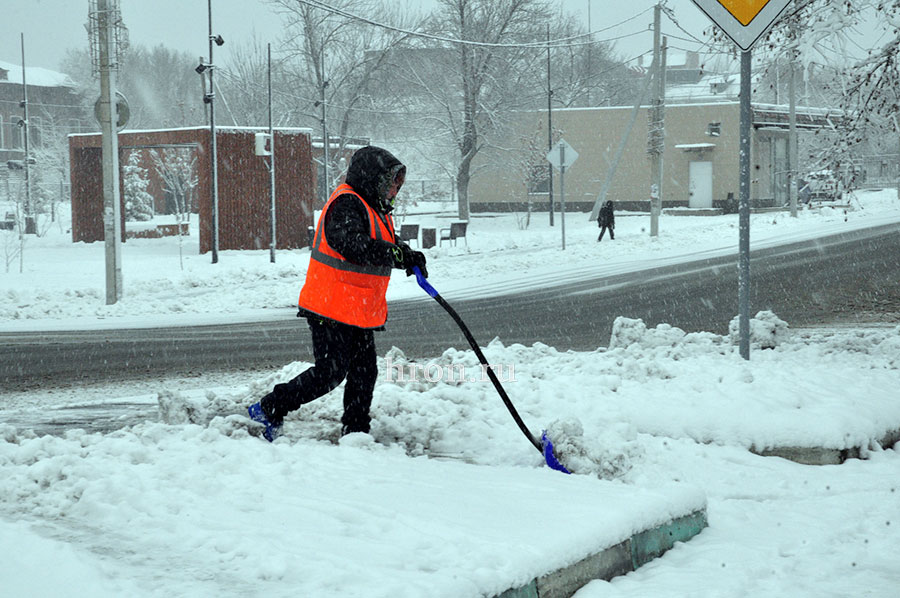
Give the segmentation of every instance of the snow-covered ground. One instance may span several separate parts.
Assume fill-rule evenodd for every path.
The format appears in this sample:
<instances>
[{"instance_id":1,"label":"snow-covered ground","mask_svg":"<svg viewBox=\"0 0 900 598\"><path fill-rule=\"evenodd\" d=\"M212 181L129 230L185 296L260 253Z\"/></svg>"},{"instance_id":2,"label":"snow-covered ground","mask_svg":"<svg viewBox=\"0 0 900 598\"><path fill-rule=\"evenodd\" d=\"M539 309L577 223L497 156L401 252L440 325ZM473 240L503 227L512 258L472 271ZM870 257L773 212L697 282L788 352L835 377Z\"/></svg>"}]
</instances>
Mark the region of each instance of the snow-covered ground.
<instances>
[{"instance_id":1,"label":"snow-covered ground","mask_svg":"<svg viewBox=\"0 0 900 598\"><path fill-rule=\"evenodd\" d=\"M191 235L183 240L183 270L178 238L128 240L122 247L123 298L111 307L105 304L105 244L72 244L65 215L42 238L27 237L22 275L17 258L0 280L0 331L63 328L85 328L246 321L294 316L293 308L305 275L309 253L306 249L277 252L275 265L270 262L269 251L219 251L219 264L211 265L210 254L198 255L197 221L190 226ZM617 213L616 241L596 242L598 228L581 213L568 213L565 219L566 247L563 253L559 213L551 229L546 212L533 214L528 229L519 229L523 215L474 215L469 224L466 240L425 250L431 282L449 300L478 296L491 296L537 285L546 286L597 274L614 274L720 255L737 255L738 216L661 216L659 237L651 238L649 216ZM751 215L751 245L754 249L900 221L900 206L895 189L876 192L860 192L850 203L851 209L829 207L802 211L793 219L785 211ZM425 297L413 279L396 270L389 291L389 299ZM449 213L433 214L431 206L423 205L424 215L406 215L404 221L438 229L449 226ZM11 235L0 230L0 243L8 243ZM172 216L160 222L175 223Z\"/></svg>"},{"instance_id":2,"label":"snow-covered ground","mask_svg":"<svg viewBox=\"0 0 900 598\"><path fill-rule=\"evenodd\" d=\"M583 587L577 598L616 596L895 596L900 577L895 547L900 543L900 455L873 442L900 425L896 391L900 361L900 327L795 331L770 314L759 314L751 361L740 359L732 338L618 319L608 346L589 352L563 352L540 344L530 347L493 342L484 349L525 421L536 433L546 426L574 477L549 471L515 425L470 351L449 350L427 362L410 363L398 348L381 355L371 437L351 434L336 445L341 388L302 409L287 421L284 437L271 445L249 435L236 417L218 417L205 426L151 421L104 434L74 430L59 438L0 424L0 595L59 596L486 596L578 559L591 543L610 542L708 501L709 529L633 574ZM180 271L177 240L129 241L124 248L125 298L114 306L103 305L103 245L72 245L59 229L27 245L24 274L3 273L0 330L30 330L290 317L309 253L281 251L272 265L266 252L221 252L217 266L207 256L187 255ZM518 230L514 216L474 217L467 245L427 250L431 280L449 299L583 276L585 272L618 272L730 252L737 246L737 217L662 217L660 239L650 240L648 217L619 215L615 241L596 244L596 227L581 215L568 214L565 255L560 248L560 231L538 213L527 230ZM751 232L754 248L900 220L900 203L892 192L858 194L851 210L754 214ZM242 403L309 366L295 362L274 373L234 376L194 387L180 380L172 394L189 404ZM43 401L0 395L0 421L26 421L29 408L65 409L85 402L121 399L152 405L158 398L119 386L102 396L70 394ZM861 447L867 459L814 468L754 454L747 449L784 446ZM416 284L399 273L392 283L391 298L421 296ZM449 219L421 214L407 219L439 227ZM160 380L159 391L176 385Z\"/></svg>"}]
</instances>

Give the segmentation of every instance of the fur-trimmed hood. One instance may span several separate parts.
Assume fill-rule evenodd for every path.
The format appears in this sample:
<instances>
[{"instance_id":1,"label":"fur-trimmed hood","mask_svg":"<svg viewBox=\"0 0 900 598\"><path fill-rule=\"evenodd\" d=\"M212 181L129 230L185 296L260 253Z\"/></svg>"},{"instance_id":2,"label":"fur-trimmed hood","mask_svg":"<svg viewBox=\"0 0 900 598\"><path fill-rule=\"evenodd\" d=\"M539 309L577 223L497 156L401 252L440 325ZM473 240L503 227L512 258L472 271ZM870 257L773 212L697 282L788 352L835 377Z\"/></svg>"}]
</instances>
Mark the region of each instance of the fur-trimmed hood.
<instances>
[{"instance_id":1,"label":"fur-trimmed hood","mask_svg":"<svg viewBox=\"0 0 900 598\"><path fill-rule=\"evenodd\" d=\"M360 194L371 207L385 214L390 212L393 208L393 201L389 201L386 196L394 178L401 173L405 177L406 167L393 155L388 151L382 148L374 146L366 146L354 152L345 179L347 184Z\"/></svg>"}]
</instances>

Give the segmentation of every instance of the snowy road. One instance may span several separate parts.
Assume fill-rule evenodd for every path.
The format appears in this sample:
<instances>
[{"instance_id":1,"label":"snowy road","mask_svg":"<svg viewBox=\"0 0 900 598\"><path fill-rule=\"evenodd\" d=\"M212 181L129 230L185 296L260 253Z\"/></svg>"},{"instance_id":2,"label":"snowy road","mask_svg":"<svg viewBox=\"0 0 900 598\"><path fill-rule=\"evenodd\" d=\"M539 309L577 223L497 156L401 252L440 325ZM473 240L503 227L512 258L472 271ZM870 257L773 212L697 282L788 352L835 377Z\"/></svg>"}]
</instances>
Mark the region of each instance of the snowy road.
<instances>
[{"instance_id":1,"label":"snowy road","mask_svg":"<svg viewBox=\"0 0 900 598\"><path fill-rule=\"evenodd\" d=\"M482 344L497 336L505 343L545 343L560 349L591 350L607 344L613 319L618 316L642 319L649 325L665 322L689 331L724 332L737 311L737 271L733 255L607 276L595 276L491 298L458 299L464 292L447 295ZM294 317L293 310L285 310L282 320L197 327L0 334L0 379L8 390L23 390L39 385L43 388L178 376L278 367L292 361L313 359L305 324ZM773 310L796 326L866 317L866 311L900 314L900 238L894 224L754 251L750 310ZM465 348L466 343L452 321L434 303L427 299L393 302L388 329L377 336L380 353L395 345L413 357L435 356L448 347Z\"/></svg>"}]
</instances>

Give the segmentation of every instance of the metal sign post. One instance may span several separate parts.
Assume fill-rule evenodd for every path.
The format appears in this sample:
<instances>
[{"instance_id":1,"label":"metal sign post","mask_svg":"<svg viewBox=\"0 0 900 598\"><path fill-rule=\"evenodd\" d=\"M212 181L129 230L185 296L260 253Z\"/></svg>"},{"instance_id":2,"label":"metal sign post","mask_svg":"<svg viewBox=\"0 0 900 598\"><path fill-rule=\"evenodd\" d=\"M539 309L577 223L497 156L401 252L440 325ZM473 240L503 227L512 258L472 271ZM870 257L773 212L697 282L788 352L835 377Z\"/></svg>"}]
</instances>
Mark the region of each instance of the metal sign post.
<instances>
[{"instance_id":1,"label":"metal sign post","mask_svg":"<svg viewBox=\"0 0 900 598\"><path fill-rule=\"evenodd\" d=\"M750 242L750 132L752 114L750 101L751 91L751 54L749 50L741 52L740 106L739 207L739 322L740 354L745 359L749 359L749 330Z\"/></svg>"},{"instance_id":2,"label":"metal sign post","mask_svg":"<svg viewBox=\"0 0 900 598\"><path fill-rule=\"evenodd\" d=\"M565 188L564 184L566 168L570 167L577 159L579 153L563 139L560 140L548 153L546 157L548 161L560 171L560 217L562 241L562 249L565 250Z\"/></svg>"},{"instance_id":3,"label":"metal sign post","mask_svg":"<svg viewBox=\"0 0 900 598\"><path fill-rule=\"evenodd\" d=\"M751 101L751 48L785 10L792 0L692 0L741 50L739 174L739 317L740 353L743 358L749 360L750 355L749 304L750 276L750 201Z\"/></svg>"}]
</instances>

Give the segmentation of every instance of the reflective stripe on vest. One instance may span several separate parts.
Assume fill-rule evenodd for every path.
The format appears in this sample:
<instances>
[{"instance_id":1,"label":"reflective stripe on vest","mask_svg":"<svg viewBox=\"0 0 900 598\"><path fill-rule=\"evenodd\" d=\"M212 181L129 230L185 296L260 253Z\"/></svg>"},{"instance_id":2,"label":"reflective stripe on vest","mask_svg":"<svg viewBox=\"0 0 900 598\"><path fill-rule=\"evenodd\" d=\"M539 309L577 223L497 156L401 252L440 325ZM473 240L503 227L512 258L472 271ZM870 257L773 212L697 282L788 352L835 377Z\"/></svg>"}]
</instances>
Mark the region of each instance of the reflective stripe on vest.
<instances>
[{"instance_id":1,"label":"reflective stripe on vest","mask_svg":"<svg viewBox=\"0 0 900 598\"><path fill-rule=\"evenodd\" d=\"M314 240L305 284L301 291L298 303L301 308L329 319L364 328L377 328L385 323L387 316L386 292L391 272L391 267L361 265L350 262L328 245L325 229L326 214L337 197L344 194L355 195L366 209L369 220L371 238L395 243L392 217L387 214L383 220L349 185L342 184L332 193L320 216Z\"/></svg>"}]
</instances>

